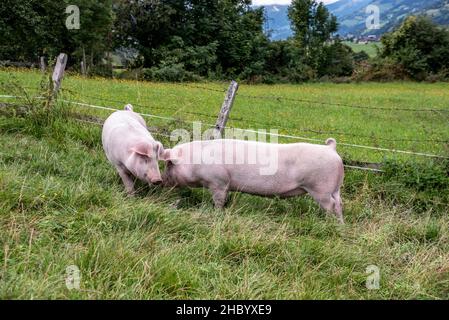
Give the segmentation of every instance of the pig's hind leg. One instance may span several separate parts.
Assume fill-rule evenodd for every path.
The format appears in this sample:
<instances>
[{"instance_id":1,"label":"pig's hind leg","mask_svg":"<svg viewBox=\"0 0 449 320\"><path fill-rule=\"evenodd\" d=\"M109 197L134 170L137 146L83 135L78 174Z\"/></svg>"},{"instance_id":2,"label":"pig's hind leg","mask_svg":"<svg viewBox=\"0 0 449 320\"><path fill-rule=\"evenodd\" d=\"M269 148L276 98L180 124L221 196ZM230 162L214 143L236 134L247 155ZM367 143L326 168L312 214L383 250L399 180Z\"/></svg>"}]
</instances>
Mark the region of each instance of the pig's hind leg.
<instances>
[{"instance_id":1,"label":"pig's hind leg","mask_svg":"<svg viewBox=\"0 0 449 320\"><path fill-rule=\"evenodd\" d=\"M335 213L339 222L342 224L344 224L343 211L343 202L341 196L340 190L339 190L332 195L335 201L334 210Z\"/></svg>"},{"instance_id":2,"label":"pig's hind leg","mask_svg":"<svg viewBox=\"0 0 449 320\"><path fill-rule=\"evenodd\" d=\"M309 193L313 198L316 202L318 202L323 209L328 213L334 213L336 216L339 222L343 224L345 222L343 221L342 208L341 199L339 195L325 192L322 193L314 191L309 191Z\"/></svg>"},{"instance_id":3,"label":"pig's hind leg","mask_svg":"<svg viewBox=\"0 0 449 320\"><path fill-rule=\"evenodd\" d=\"M225 206L229 192L227 187L209 187L210 190L212 194L214 203L216 209L223 209Z\"/></svg>"}]
</instances>

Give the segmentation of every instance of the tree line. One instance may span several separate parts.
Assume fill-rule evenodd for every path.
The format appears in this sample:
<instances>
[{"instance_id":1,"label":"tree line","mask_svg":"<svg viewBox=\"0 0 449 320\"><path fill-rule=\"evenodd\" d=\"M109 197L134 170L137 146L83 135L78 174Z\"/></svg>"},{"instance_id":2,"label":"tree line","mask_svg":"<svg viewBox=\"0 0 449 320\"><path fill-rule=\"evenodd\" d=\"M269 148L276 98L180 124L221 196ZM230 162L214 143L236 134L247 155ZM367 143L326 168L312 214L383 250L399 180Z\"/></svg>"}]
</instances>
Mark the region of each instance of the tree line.
<instances>
[{"instance_id":1,"label":"tree line","mask_svg":"<svg viewBox=\"0 0 449 320\"><path fill-rule=\"evenodd\" d=\"M380 78L394 66L394 76L421 79L446 71L449 66L447 60L441 57L449 52L449 36L447 31L436 26L424 18L409 19L395 32L383 38L383 45L378 58L370 60L364 52L356 54L336 36L338 32L338 21L321 2L314 0L293 0L289 10L289 15L294 33L292 38L281 41L270 41L269 36L263 32L264 16L263 8L254 8L249 0L75 0L27 0L21 1L3 0L0 6L0 60L23 61L38 61L39 57L44 56L51 61L59 52L67 52L70 57L69 65L77 69L83 61L90 74L110 75L114 57L120 57L129 70L138 70L138 76L150 80L173 81L191 81L201 79L217 79L232 78L253 82L297 82L327 78L354 77L367 80ZM66 7L74 4L80 9L80 29L68 30L65 23L67 18Z\"/></svg>"}]
</instances>

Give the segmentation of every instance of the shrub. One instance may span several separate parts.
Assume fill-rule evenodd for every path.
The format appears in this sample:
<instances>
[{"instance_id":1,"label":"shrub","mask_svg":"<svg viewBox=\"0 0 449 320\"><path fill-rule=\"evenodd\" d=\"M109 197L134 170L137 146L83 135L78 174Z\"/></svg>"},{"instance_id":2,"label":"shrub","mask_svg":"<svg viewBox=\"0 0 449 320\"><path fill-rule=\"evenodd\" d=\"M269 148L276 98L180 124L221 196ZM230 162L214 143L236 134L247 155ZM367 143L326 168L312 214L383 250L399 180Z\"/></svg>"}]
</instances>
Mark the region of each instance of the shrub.
<instances>
[{"instance_id":1,"label":"shrub","mask_svg":"<svg viewBox=\"0 0 449 320\"><path fill-rule=\"evenodd\" d=\"M437 161L415 162L410 161L408 162L401 162L388 160L384 163L383 168L385 172L385 179L394 179L400 182L404 185L418 191L435 192L439 193L442 190L449 190L449 161Z\"/></svg>"},{"instance_id":2,"label":"shrub","mask_svg":"<svg viewBox=\"0 0 449 320\"><path fill-rule=\"evenodd\" d=\"M324 47L318 70L320 76L336 77L340 77L349 76L353 73L354 67L354 62L353 53L352 49L348 46L344 44L339 41L337 41L331 45Z\"/></svg>"},{"instance_id":3,"label":"shrub","mask_svg":"<svg viewBox=\"0 0 449 320\"><path fill-rule=\"evenodd\" d=\"M375 58L365 62L359 63L353 72L352 79L356 81L373 81L386 82L400 80L409 80L410 78L408 74L402 65L396 63L392 60L387 58Z\"/></svg>"},{"instance_id":4,"label":"shrub","mask_svg":"<svg viewBox=\"0 0 449 320\"><path fill-rule=\"evenodd\" d=\"M363 50L361 51L353 54L353 56L354 62L357 63L363 62L369 60L370 56L364 51Z\"/></svg>"},{"instance_id":5,"label":"shrub","mask_svg":"<svg viewBox=\"0 0 449 320\"><path fill-rule=\"evenodd\" d=\"M108 64L100 64L91 66L89 71L89 75L102 77L111 78L112 78L113 74L113 70L112 65Z\"/></svg>"},{"instance_id":6,"label":"shrub","mask_svg":"<svg viewBox=\"0 0 449 320\"><path fill-rule=\"evenodd\" d=\"M449 31L446 30L436 25L427 18L411 16L405 20L403 24L395 31L382 37L382 44L381 57L385 58L389 58L396 63L401 65L411 78L418 80L424 80L428 74L436 74L440 71L449 67L449 60L444 58L449 56Z\"/></svg>"},{"instance_id":7,"label":"shrub","mask_svg":"<svg viewBox=\"0 0 449 320\"><path fill-rule=\"evenodd\" d=\"M149 69L145 69L143 75L144 79L153 81L174 82L193 81L197 81L202 78L191 72L185 70L184 64L180 63L176 63L178 64L164 65L157 67L153 67Z\"/></svg>"}]
</instances>

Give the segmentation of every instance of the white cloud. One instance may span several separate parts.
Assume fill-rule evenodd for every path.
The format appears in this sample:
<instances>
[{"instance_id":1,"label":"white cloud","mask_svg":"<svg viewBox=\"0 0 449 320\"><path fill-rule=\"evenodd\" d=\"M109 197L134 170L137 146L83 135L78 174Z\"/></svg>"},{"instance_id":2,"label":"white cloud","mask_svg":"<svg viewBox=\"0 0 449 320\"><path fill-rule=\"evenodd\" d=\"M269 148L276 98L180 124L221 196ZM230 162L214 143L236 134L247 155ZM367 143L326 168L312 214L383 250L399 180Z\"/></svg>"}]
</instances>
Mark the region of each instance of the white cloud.
<instances>
[{"instance_id":1,"label":"white cloud","mask_svg":"<svg viewBox=\"0 0 449 320\"><path fill-rule=\"evenodd\" d=\"M290 4L291 2L291 0L253 0L253 5L269 5L276 4L283 5ZM327 4L338 1L339 0L320 0L323 2L326 4Z\"/></svg>"}]
</instances>

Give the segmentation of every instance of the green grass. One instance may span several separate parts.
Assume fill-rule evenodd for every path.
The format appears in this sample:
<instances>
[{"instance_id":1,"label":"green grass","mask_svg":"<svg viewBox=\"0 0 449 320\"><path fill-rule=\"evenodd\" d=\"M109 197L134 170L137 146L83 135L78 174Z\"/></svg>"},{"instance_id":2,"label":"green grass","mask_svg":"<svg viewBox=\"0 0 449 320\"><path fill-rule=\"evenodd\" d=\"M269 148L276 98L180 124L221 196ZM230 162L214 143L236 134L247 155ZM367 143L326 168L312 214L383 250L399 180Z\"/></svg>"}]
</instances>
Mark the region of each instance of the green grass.
<instances>
[{"instance_id":1,"label":"green grass","mask_svg":"<svg viewBox=\"0 0 449 320\"><path fill-rule=\"evenodd\" d=\"M376 56L377 56L378 51L376 50L381 46L381 42L375 43L361 44L348 41L343 42L352 48L354 52L358 53L362 51L364 51L372 58Z\"/></svg>"},{"instance_id":2,"label":"green grass","mask_svg":"<svg viewBox=\"0 0 449 320\"><path fill-rule=\"evenodd\" d=\"M234 193L225 212L214 210L208 192L201 190L166 190L139 185L139 194L133 198L126 197L119 178L104 156L100 141L101 127L78 122L65 116L68 105L59 104L44 127L39 126L42 113L26 118L2 115L0 121L0 298L105 299L368 299L449 299L449 220L447 206L448 194L447 185L422 181L419 162L402 176L394 169L385 176L357 171L348 171L343 191L347 224L341 227L325 215L309 197L285 200L261 198ZM286 125L344 128L354 133L370 128L386 138L395 133L401 136L423 137L426 132L436 138L447 139L447 117L444 122L439 114L414 114L401 117L397 112L365 111L291 104L274 101L256 101L237 98L232 117L248 118L248 123L233 121L233 125L250 125L249 120L266 122L276 120ZM97 96L145 105L137 110L191 120L214 120L184 113L188 110L216 115L224 94L176 85L90 79L68 76L64 81L65 97L101 105L103 101L86 96ZM421 84L397 83L391 84L272 86L242 86L240 93L251 95L274 95L367 105L448 108L448 84ZM65 285L66 267L76 265L81 271L81 290L68 290ZM379 290L368 290L365 285L367 277L366 270L369 265L379 266L381 277ZM13 72L20 82L35 87L41 77L37 73ZM344 154L355 159L381 160L386 156L342 149ZM428 144L416 146L416 150L447 154L447 145ZM0 72L0 80L11 81L9 72ZM410 181L412 176L421 181L420 188L415 188ZM213 88L226 87L223 83L201 84ZM164 122L149 119L150 125L163 126ZM415 146L398 142L392 146L411 148ZM166 123L167 128L173 128L174 123ZM75 109L86 114L88 109ZM106 117L107 112L94 113Z\"/></svg>"}]
</instances>

